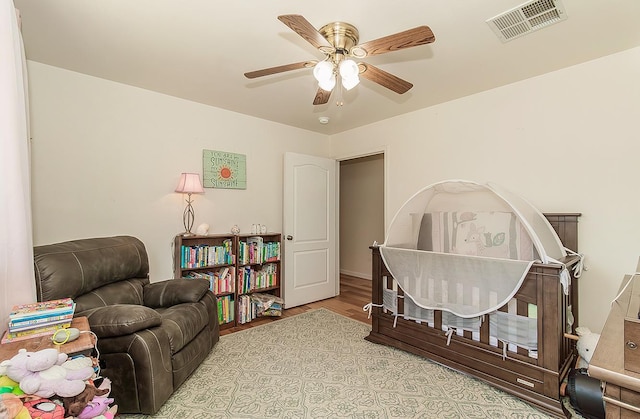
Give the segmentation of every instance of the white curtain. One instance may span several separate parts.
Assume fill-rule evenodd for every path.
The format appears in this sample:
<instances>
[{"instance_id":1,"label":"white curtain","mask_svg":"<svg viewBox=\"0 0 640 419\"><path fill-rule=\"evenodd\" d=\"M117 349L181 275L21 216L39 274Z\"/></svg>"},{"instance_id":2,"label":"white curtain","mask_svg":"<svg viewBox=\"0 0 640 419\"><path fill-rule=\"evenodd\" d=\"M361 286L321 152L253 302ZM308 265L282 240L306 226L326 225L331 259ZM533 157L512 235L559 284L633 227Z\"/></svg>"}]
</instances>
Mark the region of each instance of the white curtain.
<instances>
[{"instance_id":1,"label":"white curtain","mask_svg":"<svg viewBox=\"0 0 640 419\"><path fill-rule=\"evenodd\" d=\"M33 264L33 250L31 218L30 179L30 154L28 124L27 83L26 63L17 12L12 0L0 0L0 195L0 333L4 333L8 326L8 315L13 305L35 301L36 297Z\"/></svg>"}]
</instances>

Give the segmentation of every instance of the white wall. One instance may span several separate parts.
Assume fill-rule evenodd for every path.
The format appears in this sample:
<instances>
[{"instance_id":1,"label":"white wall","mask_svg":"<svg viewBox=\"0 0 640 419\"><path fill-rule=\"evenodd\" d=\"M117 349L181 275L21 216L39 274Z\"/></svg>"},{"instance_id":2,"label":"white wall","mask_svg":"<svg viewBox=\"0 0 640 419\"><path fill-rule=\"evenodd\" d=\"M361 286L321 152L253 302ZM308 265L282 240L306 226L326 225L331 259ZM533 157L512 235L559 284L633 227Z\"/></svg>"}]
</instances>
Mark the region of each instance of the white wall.
<instances>
[{"instance_id":1,"label":"white wall","mask_svg":"<svg viewBox=\"0 0 640 419\"><path fill-rule=\"evenodd\" d=\"M376 147L386 147L387 188L386 219L387 226L399 207L417 190L436 181L454 178L494 182L519 193L544 212L582 212L579 224L579 251L585 254L588 268L580 280L580 323L596 332L601 330L624 274L634 272L640 253L640 194L638 184L640 180L639 160L640 154L640 47L624 52L426 109L332 136L332 152L334 156L356 155ZM427 78L417 83L430 83Z\"/></svg>"},{"instance_id":2,"label":"white wall","mask_svg":"<svg viewBox=\"0 0 640 419\"><path fill-rule=\"evenodd\" d=\"M382 153L376 155L343 161L340 165L340 273L370 280L372 276L371 253L369 248L375 240L381 244L384 240L384 158Z\"/></svg>"},{"instance_id":3,"label":"white wall","mask_svg":"<svg viewBox=\"0 0 640 419\"><path fill-rule=\"evenodd\" d=\"M183 230L182 215L185 205L182 195L174 193L181 172L202 172L202 150L206 149L245 154L247 161L247 190L205 189L205 195L193 195L196 218L193 231L201 223L210 223L212 233L228 233L233 224L238 224L243 232L248 232L252 223L264 224L272 231L282 231L282 184L283 152L288 151L321 156L329 154L329 139L325 136L129 86L33 62L28 62L31 114L34 245L38 245L79 238L125 234L137 236L145 243L149 254L151 281L172 278L172 242L175 235Z\"/></svg>"}]
</instances>

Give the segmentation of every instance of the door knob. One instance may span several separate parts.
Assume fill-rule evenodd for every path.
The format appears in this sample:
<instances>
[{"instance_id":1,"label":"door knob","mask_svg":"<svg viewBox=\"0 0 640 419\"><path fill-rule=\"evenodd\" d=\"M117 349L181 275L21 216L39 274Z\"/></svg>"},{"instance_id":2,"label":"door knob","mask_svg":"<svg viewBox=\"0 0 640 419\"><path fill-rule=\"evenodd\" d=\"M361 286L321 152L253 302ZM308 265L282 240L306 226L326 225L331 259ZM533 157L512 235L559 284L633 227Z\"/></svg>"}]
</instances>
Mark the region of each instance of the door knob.
<instances>
[{"instance_id":1,"label":"door knob","mask_svg":"<svg viewBox=\"0 0 640 419\"><path fill-rule=\"evenodd\" d=\"M287 234L286 239L290 241L293 240L293 236L289 235L288 236Z\"/></svg>"}]
</instances>

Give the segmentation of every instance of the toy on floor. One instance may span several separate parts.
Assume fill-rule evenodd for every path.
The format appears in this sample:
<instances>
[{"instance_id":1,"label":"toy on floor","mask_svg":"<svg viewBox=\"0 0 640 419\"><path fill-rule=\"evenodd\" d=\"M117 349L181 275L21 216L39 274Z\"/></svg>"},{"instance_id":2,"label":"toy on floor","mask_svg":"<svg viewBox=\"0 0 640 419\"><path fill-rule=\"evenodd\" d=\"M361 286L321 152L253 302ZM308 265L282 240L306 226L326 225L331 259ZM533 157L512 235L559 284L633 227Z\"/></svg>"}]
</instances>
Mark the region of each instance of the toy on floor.
<instances>
[{"instance_id":1,"label":"toy on floor","mask_svg":"<svg viewBox=\"0 0 640 419\"><path fill-rule=\"evenodd\" d=\"M25 402L24 405L27 409L29 413L31 418L46 419L64 419L65 415L64 408L60 405L46 398L41 399L33 400Z\"/></svg>"},{"instance_id":2,"label":"toy on floor","mask_svg":"<svg viewBox=\"0 0 640 419\"><path fill-rule=\"evenodd\" d=\"M103 396L109 393L111 390L106 388L102 389L97 388L93 385L87 383L85 389L78 395L71 397L63 397L62 399L65 410L68 415L76 417L80 415L88 404L92 402L96 396Z\"/></svg>"},{"instance_id":3,"label":"toy on floor","mask_svg":"<svg viewBox=\"0 0 640 419\"><path fill-rule=\"evenodd\" d=\"M11 393L19 396L25 393L23 392L20 388L17 382L11 379L5 375L0 375L0 394Z\"/></svg>"},{"instance_id":4,"label":"toy on floor","mask_svg":"<svg viewBox=\"0 0 640 419\"><path fill-rule=\"evenodd\" d=\"M117 413L117 405L114 405L101 415L97 416L92 419L114 419Z\"/></svg>"},{"instance_id":5,"label":"toy on floor","mask_svg":"<svg viewBox=\"0 0 640 419\"><path fill-rule=\"evenodd\" d=\"M31 419L32 417L27 408L23 404L22 400L16 395L11 393L0 394L0 418L15 419Z\"/></svg>"},{"instance_id":6,"label":"toy on floor","mask_svg":"<svg viewBox=\"0 0 640 419\"><path fill-rule=\"evenodd\" d=\"M26 349L20 349L18 353L9 360L1 362L0 374L4 374L19 384L20 389L27 394L47 398L57 395L63 397L70 397L80 394L85 388L85 381L94 375L94 370L90 367L83 367L75 369L64 367L68 358L66 354L59 353L57 349L51 348L29 353Z\"/></svg>"},{"instance_id":7,"label":"toy on floor","mask_svg":"<svg viewBox=\"0 0 640 419\"><path fill-rule=\"evenodd\" d=\"M79 419L92 419L105 414L103 413L108 412L109 405L114 402L114 398L107 398L100 396L95 396L87 405L77 417Z\"/></svg>"}]
</instances>

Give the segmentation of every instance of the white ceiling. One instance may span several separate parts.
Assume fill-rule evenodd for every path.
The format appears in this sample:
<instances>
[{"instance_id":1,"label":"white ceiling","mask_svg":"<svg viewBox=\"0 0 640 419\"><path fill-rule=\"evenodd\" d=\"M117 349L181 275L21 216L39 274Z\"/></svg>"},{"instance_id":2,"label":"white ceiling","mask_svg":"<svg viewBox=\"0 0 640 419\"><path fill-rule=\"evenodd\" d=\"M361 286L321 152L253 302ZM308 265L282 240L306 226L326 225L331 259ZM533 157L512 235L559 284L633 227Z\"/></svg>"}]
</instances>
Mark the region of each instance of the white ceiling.
<instances>
[{"instance_id":1,"label":"white ceiling","mask_svg":"<svg viewBox=\"0 0 640 419\"><path fill-rule=\"evenodd\" d=\"M568 19L506 43L500 41L484 21L525 2L517 0L350 0L301 1L297 0L13 0L22 15L22 27L27 59L142 88L321 133L332 134L611 54L640 45L640 0L562 0ZM430 26L436 37L435 43L366 58L362 60L415 84L409 92L399 95L365 79L357 87L343 95L344 106L336 107L333 95L327 105L313 106L312 102L317 88L310 68L250 80L242 76L244 72L324 57L316 49L277 19L281 14L301 14L317 28L334 21L349 22L359 29L361 43L422 25ZM328 125L320 125L319 116L331 117Z\"/></svg>"}]
</instances>

